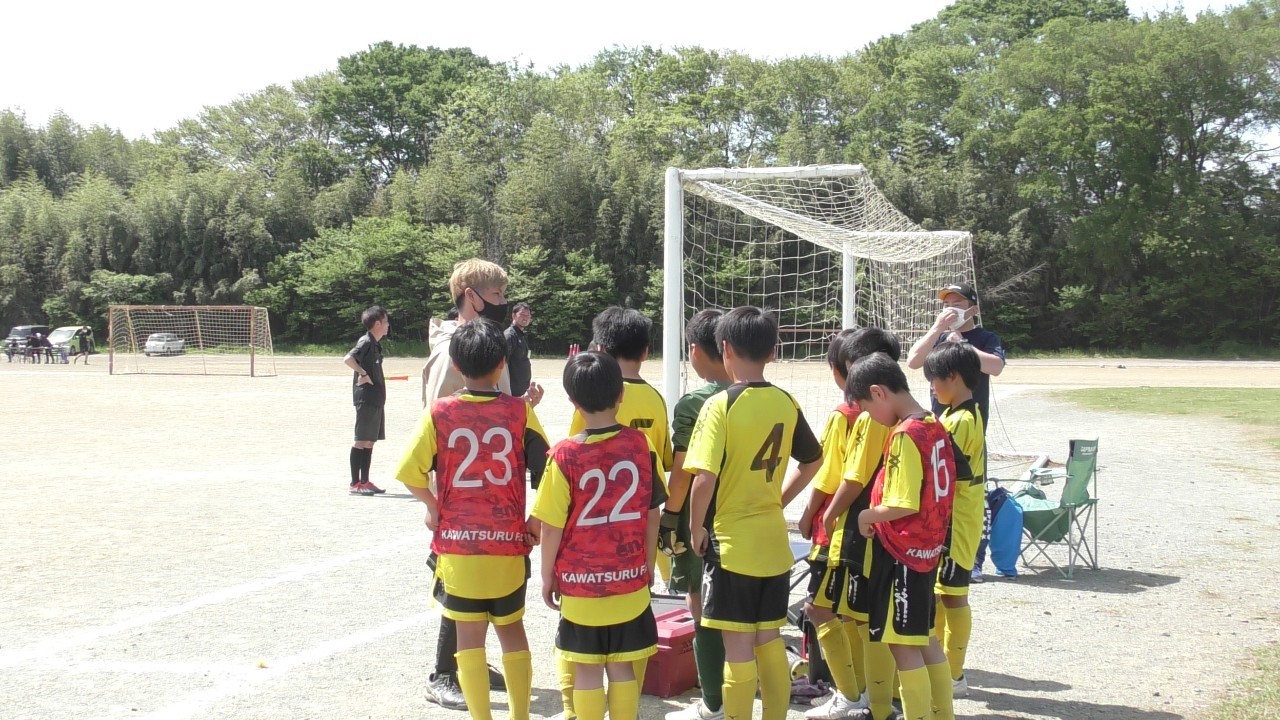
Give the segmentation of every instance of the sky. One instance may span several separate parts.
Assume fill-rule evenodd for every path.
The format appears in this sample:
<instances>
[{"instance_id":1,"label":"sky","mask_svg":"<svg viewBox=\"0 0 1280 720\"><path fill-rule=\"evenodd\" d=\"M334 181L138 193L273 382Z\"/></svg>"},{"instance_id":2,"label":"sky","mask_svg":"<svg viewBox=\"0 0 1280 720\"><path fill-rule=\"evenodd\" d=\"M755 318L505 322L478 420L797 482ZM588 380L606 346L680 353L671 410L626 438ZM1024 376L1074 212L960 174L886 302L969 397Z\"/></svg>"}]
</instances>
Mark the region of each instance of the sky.
<instances>
[{"instance_id":1,"label":"sky","mask_svg":"<svg viewBox=\"0 0 1280 720\"><path fill-rule=\"evenodd\" d=\"M816 0L791 5L744 0L649 0L635 4L577 0L511 1L376 0L368 3L327 0L221 0L214 4L169 0L67 0L63 2L8 0L3 13L7 27L0 49L0 107L23 111L30 125L40 126L59 109L84 126L98 124L116 128L131 138L146 136L245 94L336 68L336 60L383 40L420 46L467 47L493 61L517 60L544 70L560 65L581 66L603 48L648 45L666 48L691 45L742 51L754 57L772 59L810 54L841 56L885 35L902 32L950 4L945 0ZM1180 6L1189 14L1239 3L1225 0L1129 0L1130 12L1140 15Z\"/></svg>"}]
</instances>

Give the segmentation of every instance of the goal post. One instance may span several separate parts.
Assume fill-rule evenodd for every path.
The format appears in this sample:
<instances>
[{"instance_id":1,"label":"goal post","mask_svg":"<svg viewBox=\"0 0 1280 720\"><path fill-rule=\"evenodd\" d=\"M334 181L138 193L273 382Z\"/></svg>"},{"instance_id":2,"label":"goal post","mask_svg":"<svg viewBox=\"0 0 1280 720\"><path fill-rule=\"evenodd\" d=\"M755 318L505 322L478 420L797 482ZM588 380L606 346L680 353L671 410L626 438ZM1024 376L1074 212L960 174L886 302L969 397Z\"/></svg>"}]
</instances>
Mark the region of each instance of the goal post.
<instances>
[{"instance_id":1,"label":"goal post","mask_svg":"<svg viewBox=\"0 0 1280 720\"><path fill-rule=\"evenodd\" d=\"M770 365L771 377L800 401L811 423L819 423L841 398L824 361L830 337L843 328L877 326L895 332L903 344L903 352L931 326L940 306L935 293L945 284L975 281L970 233L926 230L909 219L882 195L862 165L821 165L775 168L668 169L665 178L663 353L663 393L670 408L683 393L701 382L687 366L684 326L695 311L710 308L725 310L742 305L756 305L772 312L779 322L778 361ZM917 372L912 382L913 392L928 394Z\"/></svg>"},{"instance_id":2,"label":"goal post","mask_svg":"<svg viewBox=\"0 0 1280 720\"><path fill-rule=\"evenodd\" d=\"M276 374L268 312L264 307L245 306L114 305L109 307L108 324L109 374L187 374L272 376Z\"/></svg>"}]
</instances>

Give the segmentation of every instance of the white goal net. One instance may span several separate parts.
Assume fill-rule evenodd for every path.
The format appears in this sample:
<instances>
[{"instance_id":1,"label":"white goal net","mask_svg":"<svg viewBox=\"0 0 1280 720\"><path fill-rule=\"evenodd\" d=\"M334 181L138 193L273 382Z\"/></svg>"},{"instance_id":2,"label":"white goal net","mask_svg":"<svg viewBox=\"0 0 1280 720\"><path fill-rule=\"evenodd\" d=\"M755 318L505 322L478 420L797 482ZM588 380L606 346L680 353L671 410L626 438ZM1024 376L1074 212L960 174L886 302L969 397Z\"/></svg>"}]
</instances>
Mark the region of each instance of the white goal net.
<instances>
[{"instance_id":1,"label":"white goal net","mask_svg":"<svg viewBox=\"0 0 1280 720\"><path fill-rule=\"evenodd\" d=\"M271 333L266 309L252 306L139 306L117 305L109 308L109 365L111 374L149 373L154 374L206 374L268 376L276 374Z\"/></svg>"},{"instance_id":2,"label":"white goal net","mask_svg":"<svg viewBox=\"0 0 1280 720\"><path fill-rule=\"evenodd\" d=\"M754 305L775 313L779 326L778 361L769 366L770 377L799 400L815 432L842 397L824 360L831 336L844 328L874 326L894 331L903 344L903 360L910 345L928 330L941 308L936 291L946 284L975 281L970 235L965 232L928 232L897 210L878 190L862 165L747 169L667 170L664 330L664 394L670 407L686 391L701 384L685 361L684 325L697 310ZM909 373L913 393L926 399L929 392L920 373Z\"/></svg>"}]
</instances>

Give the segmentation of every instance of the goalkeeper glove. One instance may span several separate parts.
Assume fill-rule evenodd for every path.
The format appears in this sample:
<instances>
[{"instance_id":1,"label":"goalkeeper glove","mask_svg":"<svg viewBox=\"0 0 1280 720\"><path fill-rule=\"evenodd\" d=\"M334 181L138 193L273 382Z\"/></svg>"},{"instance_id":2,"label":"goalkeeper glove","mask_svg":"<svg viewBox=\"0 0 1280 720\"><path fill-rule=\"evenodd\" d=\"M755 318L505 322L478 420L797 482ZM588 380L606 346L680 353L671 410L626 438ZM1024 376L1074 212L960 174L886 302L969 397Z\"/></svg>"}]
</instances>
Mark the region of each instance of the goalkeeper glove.
<instances>
[{"instance_id":1,"label":"goalkeeper glove","mask_svg":"<svg viewBox=\"0 0 1280 720\"><path fill-rule=\"evenodd\" d=\"M677 556L686 552L686 545L677 539L677 531L680 513L664 510L660 518L659 539L659 549L667 556Z\"/></svg>"}]
</instances>

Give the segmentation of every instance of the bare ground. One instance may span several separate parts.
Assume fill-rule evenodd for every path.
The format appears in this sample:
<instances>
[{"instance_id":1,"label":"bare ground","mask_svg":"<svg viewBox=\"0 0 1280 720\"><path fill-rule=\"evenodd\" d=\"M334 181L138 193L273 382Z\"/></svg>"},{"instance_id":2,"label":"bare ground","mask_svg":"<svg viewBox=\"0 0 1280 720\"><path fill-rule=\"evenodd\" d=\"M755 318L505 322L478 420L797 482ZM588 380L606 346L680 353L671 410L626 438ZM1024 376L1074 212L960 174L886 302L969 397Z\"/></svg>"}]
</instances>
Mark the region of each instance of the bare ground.
<instances>
[{"instance_id":1,"label":"bare ground","mask_svg":"<svg viewBox=\"0 0 1280 720\"><path fill-rule=\"evenodd\" d=\"M418 413L418 359L390 359L387 372L414 378L391 386L387 439L374 453L374 475L390 492L374 499L345 495L350 425L349 380L335 359L280 358L277 377L107 376L100 357L89 367L0 365L0 383L16 412L8 413L0 465L12 485L3 502L0 529L0 694L5 718L462 718L422 700L438 619L425 599L427 535L419 505L389 478ZM1101 572L1082 571L1074 583L1028 572L1017 583L989 582L974 589L975 638L970 656L972 696L957 703L958 715L975 718L1108 718L1154 720L1201 715L1219 697L1248 648L1280 637L1280 610L1274 591L1280 555L1278 454L1250 440L1248 432L1213 420L1092 412L1049 399L1047 389L1121 385L1280 387L1280 363L1121 361L1015 361L995 384L999 424L1011 447L1063 456L1069 437L1101 437ZM534 586L526 621L535 655L535 713L558 711L550 657L555 615L538 602ZM553 436L567 428L569 406L558 389L559 363L539 360L534 373L552 386L539 414ZM788 375L798 385L824 386L821 368ZM646 698L642 716L658 718L677 703Z\"/></svg>"}]
</instances>

